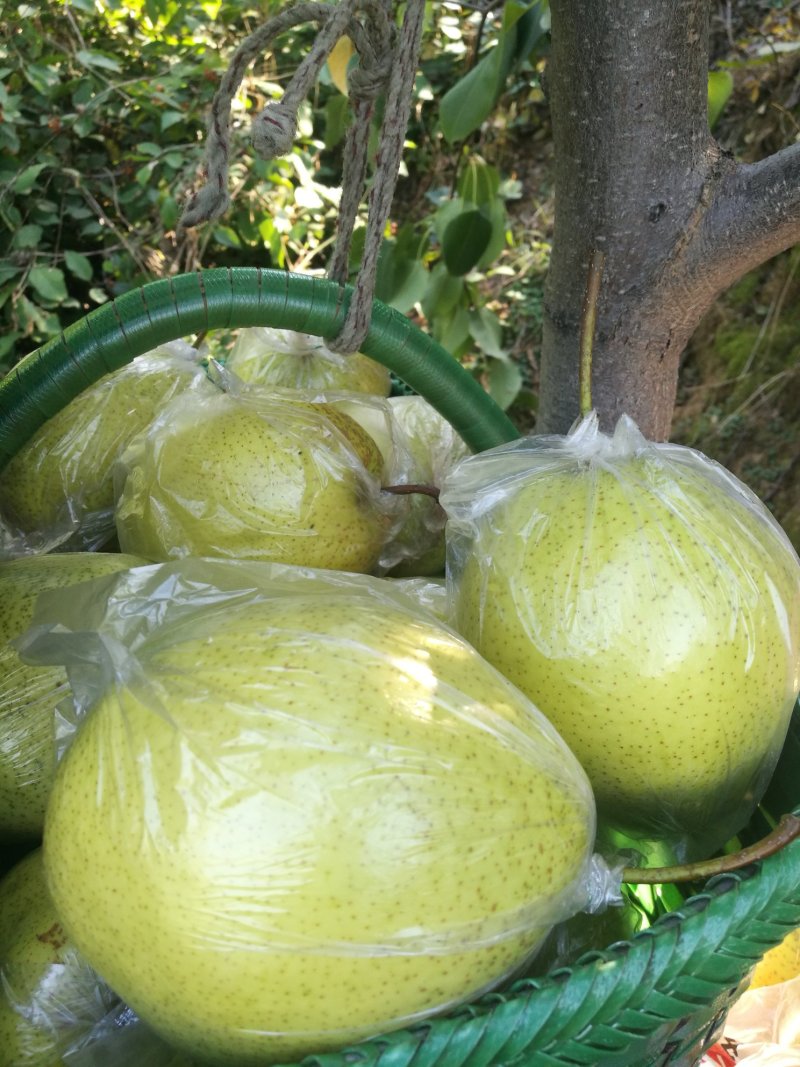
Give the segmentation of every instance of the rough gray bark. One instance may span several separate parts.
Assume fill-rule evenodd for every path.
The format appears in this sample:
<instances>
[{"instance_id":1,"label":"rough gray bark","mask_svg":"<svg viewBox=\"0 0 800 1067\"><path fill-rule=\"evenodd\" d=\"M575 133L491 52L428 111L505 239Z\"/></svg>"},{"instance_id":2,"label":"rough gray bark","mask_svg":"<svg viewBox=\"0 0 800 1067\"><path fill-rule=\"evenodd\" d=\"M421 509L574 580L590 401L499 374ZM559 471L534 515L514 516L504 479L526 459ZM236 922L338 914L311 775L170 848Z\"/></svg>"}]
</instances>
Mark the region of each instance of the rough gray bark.
<instances>
[{"instance_id":1,"label":"rough gray bark","mask_svg":"<svg viewBox=\"0 0 800 1067\"><path fill-rule=\"evenodd\" d=\"M548 82L556 160L556 212L553 250L546 291L538 432L566 432L578 413L578 341L588 265L595 247L606 254L598 311L592 376L593 402L606 429L624 412L630 414L649 438L668 438L675 397L680 355L697 324L719 294L748 270L800 240L800 143L758 164L742 165L722 153L707 127L708 0L680 0L647 4L634 0L551 0L552 46Z\"/></svg>"}]
</instances>

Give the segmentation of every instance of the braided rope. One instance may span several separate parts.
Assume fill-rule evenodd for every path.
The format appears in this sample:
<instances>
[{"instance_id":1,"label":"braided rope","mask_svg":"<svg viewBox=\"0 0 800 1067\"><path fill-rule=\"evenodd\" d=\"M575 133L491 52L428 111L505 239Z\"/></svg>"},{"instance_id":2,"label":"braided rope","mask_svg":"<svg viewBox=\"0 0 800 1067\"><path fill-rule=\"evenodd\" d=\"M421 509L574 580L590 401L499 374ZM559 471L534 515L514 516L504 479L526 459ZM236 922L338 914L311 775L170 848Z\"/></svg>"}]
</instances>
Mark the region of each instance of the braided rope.
<instances>
[{"instance_id":1,"label":"braided rope","mask_svg":"<svg viewBox=\"0 0 800 1067\"><path fill-rule=\"evenodd\" d=\"M350 250L359 206L366 184L370 127L377 95L386 87L386 99L373 185L368 198L368 217L364 254L357 278L354 295L341 332L329 342L331 349L346 353L359 351L368 333L377 272L378 257L395 190L421 44L425 0L407 0L405 16L396 47L390 0L340 0L339 4L298 3L268 21L240 44L213 100L206 144L206 182L189 201L178 226L182 230L221 216L229 206L228 184L230 107L248 66L281 32L303 21L317 21L321 26L312 49L298 67L281 100L268 103L252 124L252 144L258 155L267 160L289 152L296 134L297 111L338 39L345 34L351 37L359 54L360 66L347 75L354 119L347 134L336 244L327 276L342 285L348 279Z\"/></svg>"},{"instance_id":2,"label":"braided rope","mask_svg":"<svg viewBox=\"0 0 800 1067\"><path fill-rule=\"evenodd\" d=\"M280 102L270 102L255 120L253 131L254 148L267 159L290 151L296 127L296 113L300 103L310 88L338 38L344 34L350 37L368 70L377 70L386 60L386 54L378 56L374 42L382 49L390 48L392 29L380 0L343 0L337 5L309 0L294 5L280 12L248 36L238 47L213 99L208 123L205 153L206 182L190 199L179 222L179 229L184 230L223 216L230 203L227 187L230 152L229 146L231 105L250 64L270 46L273 40L288 29L306 22L317 22L322 28L311 51L300 65ZM370 6L369 33L354 15L359 4Z\"/></svg>"}]
</instances>

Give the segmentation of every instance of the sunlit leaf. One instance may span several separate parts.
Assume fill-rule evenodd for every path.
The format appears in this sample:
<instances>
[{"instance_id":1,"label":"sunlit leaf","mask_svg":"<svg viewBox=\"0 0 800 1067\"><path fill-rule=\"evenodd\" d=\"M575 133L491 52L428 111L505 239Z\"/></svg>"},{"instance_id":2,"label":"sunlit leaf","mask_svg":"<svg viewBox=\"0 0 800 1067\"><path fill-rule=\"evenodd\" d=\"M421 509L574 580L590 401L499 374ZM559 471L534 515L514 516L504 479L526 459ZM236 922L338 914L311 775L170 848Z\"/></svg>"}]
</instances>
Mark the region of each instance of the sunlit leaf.
<instances>
[{"instance_id":1,"label":"sunlit leaf","mask_svg":"<svg viewBox=\"0 0 800 1067\"><path fill-rule=\"evenodd\" d=\"M734 85L733 77L728 70L718 70L709 72L708 79L708 120L709 128L713 128L720 116L732 92Z\"/></svg>"}]
</instances>

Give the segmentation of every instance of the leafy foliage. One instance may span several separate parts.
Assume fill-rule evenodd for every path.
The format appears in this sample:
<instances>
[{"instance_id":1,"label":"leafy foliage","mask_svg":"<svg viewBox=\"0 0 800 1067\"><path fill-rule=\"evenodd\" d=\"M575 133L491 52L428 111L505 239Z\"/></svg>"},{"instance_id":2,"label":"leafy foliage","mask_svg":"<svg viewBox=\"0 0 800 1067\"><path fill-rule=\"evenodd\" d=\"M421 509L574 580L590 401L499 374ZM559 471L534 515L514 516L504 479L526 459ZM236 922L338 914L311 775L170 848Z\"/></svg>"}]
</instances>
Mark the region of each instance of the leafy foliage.
<instances>
[{"instance_id":1,"label":"leafy foliage","mask_svg":"<svg viewBox=\"0 0 800 1067\"><path fill-rule=\"evenodd\" d=\"M255 264L300 270L324 270L338 204L342 143L349 115L344 74L350 56L346 46L337 54L302 115L296 144L290 156L269 163L253 158L247 142L247 113L275 97L307 50L314 28L300 28L281 37L275 53L254 66L234 104L233 205L222 222L178 240L175 230L183 199L200 178L205 118L221 74L238 41L273 11L217 0L110 0L33 0L17 5L17 18L0 30L0 317L0 363L7 366L100 303L156 276L201 265ZM388 233L379 267L378 294L405 312L421 304L435 334L456 356L472 352L479 370L505 358L499 322L484 305L480 282L509 242L506 201L515 191L480 155L480 127L513 71L532 81L531 49L545 43L546 3L513 1L493 23L442 15L431 20L416 97L414 141L417 166L432 164L448 183L428 192L427 213ZM510 369L489 375L505 401L513 397L515 376ZM491 79L491 94L482 94L479 112L467 104L474 78ZM441 96L451 102L441 113L434 101ZM447 139L471 139L454 150ZM360 260L357 238L352 261Z\"/></svg>"}]
</instances>

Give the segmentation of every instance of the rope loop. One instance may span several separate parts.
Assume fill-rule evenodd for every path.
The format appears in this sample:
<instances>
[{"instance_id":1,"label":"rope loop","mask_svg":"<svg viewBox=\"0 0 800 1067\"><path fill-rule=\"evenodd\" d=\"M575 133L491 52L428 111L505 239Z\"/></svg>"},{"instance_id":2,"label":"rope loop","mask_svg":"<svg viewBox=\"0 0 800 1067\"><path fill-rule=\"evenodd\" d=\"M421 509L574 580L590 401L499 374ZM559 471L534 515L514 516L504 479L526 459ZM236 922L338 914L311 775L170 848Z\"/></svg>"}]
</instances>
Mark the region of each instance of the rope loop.
<instances>
[{"instance_id":1,"label":"rope loop","mask_svg":"<svg viewBox=\"0 0 800 1067\"><path fill-rule=\"evenodd\" d=\"M303 22L314 21L320 26L314 44L296 70L281 100L268 103L252 122L251 139L254 152L266 161L290 153L296 135L299 109L340 37L349 36L359 54L359 64L347 73L353 119L345 145L342 191L335 246L328 272L329 278L343 285L348 280L350 247L360 204L366 190L370 128L377 98L383 92L386 98L373 184L369 196L365 249L351 304L341 332L329 345L339 352L357 352L368 331L377 270L378 254L389 215L400 164L420 48L425 0L407 0L402 28L398 32L392 12L392 0L339 0L335 3L309 0L288 6L247 37L236 50L213 101L206 142L206 182L188 201L178 227L178 232L222 216L231 202L227 191L231 104L248 67L279 33Z\"/></svg>"}]
</instances>

